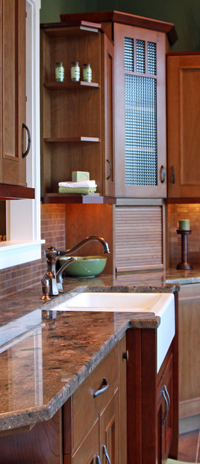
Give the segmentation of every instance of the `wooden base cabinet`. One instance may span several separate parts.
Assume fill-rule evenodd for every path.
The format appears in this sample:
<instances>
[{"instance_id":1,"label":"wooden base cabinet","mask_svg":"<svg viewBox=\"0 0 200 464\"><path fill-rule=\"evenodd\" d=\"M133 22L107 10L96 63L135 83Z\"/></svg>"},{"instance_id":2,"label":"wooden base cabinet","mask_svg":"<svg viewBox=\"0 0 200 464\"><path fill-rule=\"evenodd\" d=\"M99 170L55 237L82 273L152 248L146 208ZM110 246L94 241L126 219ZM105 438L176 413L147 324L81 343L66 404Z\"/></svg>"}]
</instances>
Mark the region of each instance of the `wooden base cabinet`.
<instances>
[{"instance_id":1,"label":"wooden base cabinet","mask_svg":"<svg viewBox=\"0 0 200 464\"><path fill-rule=\"evenodd\" d=\"M111 351L80 386L66 403L63 408L63 422L64 464L77 464L81 461L84 464L106 464L110 461L113 464L119 464L122 462L126 464L127 460L126 431L126 339L125 335L120 342Z\"/></svg>"},{"instance_id":2,"label":"wooden base cabinet","mask_svg":"<svg viewBox=\"0 0 200 464\"><path fill-rule=\"evenodd\" d=\"M169 456L173 459L177 459L178 447L178 340L178 311L177 292L175 298L176 304L175 319L176 329L175 336L158 373L157 370L157 344L156 329L141 328L131 328L127 330L127 348L129 352L129 360L127 364L127 456L128 464L143 464L148 462L148 464L162 464Z\"/></svg>"}]
</instances>

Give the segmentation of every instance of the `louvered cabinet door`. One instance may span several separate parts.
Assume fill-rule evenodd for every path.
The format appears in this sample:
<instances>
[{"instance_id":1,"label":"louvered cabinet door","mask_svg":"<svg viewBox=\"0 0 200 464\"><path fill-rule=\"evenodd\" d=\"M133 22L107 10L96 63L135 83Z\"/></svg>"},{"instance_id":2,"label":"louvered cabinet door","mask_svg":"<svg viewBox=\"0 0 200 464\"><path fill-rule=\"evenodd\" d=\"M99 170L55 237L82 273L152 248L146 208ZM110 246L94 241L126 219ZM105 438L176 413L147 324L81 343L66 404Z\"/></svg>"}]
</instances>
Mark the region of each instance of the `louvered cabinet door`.
<instances>
[{"instance_id":1,"label":"louvered cabinet door","mask_svg":"<svg viewBox=\"0 0 200 464\"><path fill-rule=\"evenodd\" d=\"M165 213L163 205L148 206L144 206L115 206L113 216L114 234L113 238L114 248L113 252L114 256L114 271L117 273L138 270L164 269L165 263L164 236L164 221Z\"/></svg>"},{"instance_id":2,"label":"louvered cabinet door","mask_svg":"<svg viewBox=\"0 0 200 464\"><path fill-rule=\"evenodd\" d=\"M167 43L165 34L115 23L114 27L115 61L114 77L115 87L115 168L116 177L115 181L117 197L166 198L166 110L165 87L165 56Z\"/></svg>"}]
</instances>

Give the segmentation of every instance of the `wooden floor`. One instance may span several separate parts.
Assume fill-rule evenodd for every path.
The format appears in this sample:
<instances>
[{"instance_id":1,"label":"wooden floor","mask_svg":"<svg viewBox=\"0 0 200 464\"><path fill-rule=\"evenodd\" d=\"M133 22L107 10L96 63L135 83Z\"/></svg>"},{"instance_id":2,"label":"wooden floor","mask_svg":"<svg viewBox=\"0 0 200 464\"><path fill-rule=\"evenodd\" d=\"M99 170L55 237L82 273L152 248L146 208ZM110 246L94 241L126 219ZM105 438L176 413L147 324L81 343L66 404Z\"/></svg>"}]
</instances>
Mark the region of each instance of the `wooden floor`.
<instances>
[{"instance_id":1,"label":"wooden floor","mask_svg":"<svg viewBox=\"0 0 200 464\"><path fill-rule=\"evenodd\" d=\"M200 430L180 435L179 438L179 445L178 460L186 462L196 463L200 463Z\"/></svg>"}]
</instances>

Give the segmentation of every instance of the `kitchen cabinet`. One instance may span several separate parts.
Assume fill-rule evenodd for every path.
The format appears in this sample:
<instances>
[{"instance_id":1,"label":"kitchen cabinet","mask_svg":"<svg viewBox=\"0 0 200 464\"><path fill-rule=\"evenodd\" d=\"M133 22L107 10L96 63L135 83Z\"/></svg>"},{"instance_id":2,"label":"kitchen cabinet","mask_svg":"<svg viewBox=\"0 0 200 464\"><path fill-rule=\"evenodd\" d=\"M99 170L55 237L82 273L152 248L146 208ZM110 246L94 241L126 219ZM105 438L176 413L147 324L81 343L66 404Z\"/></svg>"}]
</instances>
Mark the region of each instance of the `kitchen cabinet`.
<instances>
[{"instance_id":1,"label":"kitchen cabinet","mask_svg":"<svg viewBox=\"0 0 200 464\"><path fill-rule=\"evenodd\" d=\"M47 385L48 392L50 387L49 383L52 371L57 366L56 359L63 358L64 366L70 367L69 361L74 352L71 347L77 345L82 360L73 363L73 374L65 368L60 370L63 381L58 383L60 390L54 390L55 396L40 401L47 401L44 405L38 404L34 407L25 407L22 399L22 409L17 414L14 424L19 424L19 428L2 431L0 437L1 460L5 464L27 464L33 461L39 464L46 462L50 464L75 464L79 462L96 464L105 463L110 459L112 464L127 464L147 462L151 464L160 463L169 455L177 459L178 431L178 373L177 292L175 292L175 335L163 360L158 363L157 356L157 337L158 321L152 315L132 316L132 322L126 314L116 313L109 316L111 327L114 323L114 332L102 345L98 343L101 359L98 363L98 350L92 360L88 358L88 351L83 352L91 341L99 337L98 328L102 322L102 313L90 314L88 322L92 319L96 324L91 335L91 340L82 336L78 338L80 324L75 315L68 321L67 326L60 319L60 331L55 330L51 337L49 331L53 329L51 323L44 336L45 342L50 336L50 344L61 337L60 345L62 349L57 351L58 357L50 355L51 369L43 357L45 372L48 372ZM73 324L72 338L66 351L63 347L64 328ZM70 373L65 389L63 373ZM87 360L87 369L82 368L83 358ZM113 336L119 337L122 330L121 337L114 344ZM166 388L168 403L162 392ZM63 395L69 395L72 387L71 394L65 401ZM30 379L27 384L30 392ZM59 326L59 317L55 325ZM17 390L17 381L13 387ZM9 400L10 396L6 396L5 401ZM74 339L74 328L77 334ZM25 422L30 418L32 423ZM5 352L6 359L9 353ZM102 355L105 348L106 354Z\"/></svg>"},{"instance_id":2,"label":"kitchen cabinet","mask_svg":"<svg viewBox=\"0 0 200 464\"><path fill-rule=\"evenodd\" d=\"M169 44L173 44L176 40L176 33L173 24L161 22L115 11L107 12L86 13L78 14L61 14L61 21L90 20L99 22L114 41L114 134L113 140L114 150L113 172L116 197L159 198L166 198L166 67L165 62Z\"/></svg>"},{"instance_id":3,"label":"kitchen cabinet","mask_svg":"<svg viewBox=\"0 0 200 464\"><path fill-rule=\"evenodd\" d=\"M166 112L165 89L165 59L167 47L166 34L126 25L114 23L115 63L114 85L115 103L115 147L116 197L162 198L166 197Z\"/></svg>"},{"instance_id":4,"label":"kitchen cabinet","mask_svg":"<svg viewBox=\"0 0 200 464\"><path fill-rule=\"evenodd\" d=\"M192 53L169 53L167 57L167 105L168 109L167 113L168 125L168 198L192 198L199 197L200 177L200 163L198 154L200 139L199 131L195 129L198 127L200 118L199 110L200 100L200 52Z\"/></svg>"},{"instance_id":5,"label":"kitchen cabinet","mask_svg":"<svg viewBox=\"0 0 200 464\"><path fill-rule=\"evenodd\" d=\"M198 429L200 422L200 400L199 395L200 383L199 366L200 360L199 351L200 347L199 334L200 312L200 284L195 284L181 285L180 293L179 310L179 401L180 429L181 433L187 432Z\"/></svg>"},{"instance_id":6,"label":"kitchen cabinet","mask_svg":"<svg viewBox=\"0 0 200 464\"><path fill-rule=\"evenodd\" d=\"M79 462L80 455L83 463L100 463L104 464L109 460L114 464L127 462L126 429L126 354L126 337L124 336L120 341L111 351L76 391L63 407L64 455L64 463L71 463L75 464Z\"/></svg>"},{"instance_id":7,"label":"kitchen cabinet","mask_svg":"<svg viewBox=\"0 0 200 464\"><path fill-rule=\"evenodd\" d=\"M174 353L170 352L167 358L167 362L158 384L157 391L158 398L157 401L157 448L158 462L162 462L163 458L165 461L168 457L172 440L173 422L173 414L172 410L173 404L173 354Z\"/></svg>"},{"instance_id":8,"label":"kitchen cabinet","mask_svg":"<svg viewBox=\"0 0 200 464\"><path fill-rule=\"evenodd\" d=\"M127 364L127 442L128 455L127 460L129 464L148 462L149 464L162 463L169 457L173 459L177 459L178 447L178 340L178 297L175 293L175 321L176 329L174 337L158 373L157 370L157 332L153 329L149 329L131 328L127 330L127 348L129 352L129 360Z\"/></svg>"},{"instance_id":9,"label":"kitchen cabinet","mask_svg":"<svg viewBox=\"0 0 200 464\"><path fill-rule=\"evenodd\" d=\"M22 464L27 464L33 461L39 464L46 462L50 464L76 464L81 463L106 464L109 455L112 464L127 464L126 419L126 369L127 363L126 340L126 333L121 338L72 395L50 420L45 421L10 431L0 433L1 461L5 464L14 464L18 462Z\"/></svg>"},{"instance_id":10,"label":"kitchen cabinet","mask_svg":"<svg viewBox=\"0 0 200 464\"><path fill-rule=\"evenodd\" d=\"M71 194L58 194L58 182L63 181L72 181L72 171L90 171L90 178L96 181L98 194L108 196L113 194L113 174L112 170L113 148L112 126L113 112L113 93L112 89L113 69L113 43L102 30L101 25L84 21L77 21L73 23L59 23L41 26L41 99L42 115L41 119L42 125L42 196L44 202L71 201ZM65 72L64 82L55 82L55 64L55 63L62 60ZM78 82L71 81L71 64L74 60L79 62L81 78ZM83 63L90 63L92 70L92 83L82 80ZM79 202L81 197L77 195L75 201ZM88 195L85 200L92 198Z\"/></svg>"},{"instance_id":11,"label":"kitchen cabinet","mask_svg":"<svg viewBox=\"0 0 200 464\"><path fill-rule=\"evenodd\" d=\"M1 14L0 28L1 32L1 65L0 70L1 92L0 123L1 140L0 159L0 192L1 198L34 198L34 189L26 189L26 157L30 148L30 133L26 123L26 49L25 45L26 41L26 0L19 1L13 0L5 1L1 0L0 4ZM16 185L16 192L14 187Z\"/></svg>"}]
</instances>

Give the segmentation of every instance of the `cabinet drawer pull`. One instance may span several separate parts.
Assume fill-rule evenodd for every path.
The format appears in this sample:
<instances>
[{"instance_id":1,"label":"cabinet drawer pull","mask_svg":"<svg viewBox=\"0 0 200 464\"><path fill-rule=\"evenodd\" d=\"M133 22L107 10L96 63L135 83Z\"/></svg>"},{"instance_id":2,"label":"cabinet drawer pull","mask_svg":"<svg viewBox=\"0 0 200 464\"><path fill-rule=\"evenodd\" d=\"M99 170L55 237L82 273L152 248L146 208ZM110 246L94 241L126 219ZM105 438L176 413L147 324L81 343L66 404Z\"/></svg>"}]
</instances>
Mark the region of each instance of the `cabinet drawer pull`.
<instances>
[{"instance_id":1,"label":"cabinet drawer pull","mask_svg":"<svg viewBox=\"0 0 200 464\"><path fill-rule=\"evenodd\" d=\"M100 456L98 454L96 457L96 464L101 464Z\"/></svg>"},{"instance_id":2,"label":"cabinet drawer pull","mask_svg":"<svg viewBox=\"0 0 200 464\"><path fill-rule=\"evenodd\" d=\"M107 450L107 449L105 445L103 445L103 453L104 453L106 458L108 462L108 464L112 464L111 463Z\"/></svg>"},{"instance_id":3,"label":"cabinet drawer pull","mask_svg":"<svg viewBox=\"0 0 200 464\"><path fill-rule=\"evenodd\" d=\"M23 123L22 125L22 129L25 129L27 132L28 139L28 143L26 151L23 153L22 154L22 158L25 158L28 154L30 150L31 144L31 137L29 128Z\"/></svg>"},{"instance_id":4,"label":"cabinet drawer pull","mask_svg":"<svg viewBox=\"0 0 200 464\"><path fill-rule=\"evenodd\" d=\"M166 178L166 170L164 166L162 164L160 172L160 177L161 183L164 183Z\"/></svg>"},{"instance_id":5,"label":"cabinet drawer pull","mask_svg":"<svg viewBox=\"0 0 200 464\"><path fill-rule=\"evenodd\" d=\"M122 356L123 358L124 359L128 361L129 359L129 352L127 349L123 354Z\"/></svg>"},{"instance_id":6,"label":"cabinet drawer pull","mask_svg":"<svg viewBox=\"0 0 200 464\"><path fill-rule=\"evenodd\" d=\"M167 416L169 411L170 403L170 397L166 386L164 385L162 392L162 395L165 401L166 405L166 409L163 420L162 421L162 425L164 425L166 421Z\"/></svg>"},{"instance_id":7,"label":"cabinet drawer pull","mask_svg":"<svg viewBox=\"0 0 200 464\"><path fill-rule=\"evenodd\" d=\"M95 398L100 395L107 391L107 390L109 386L109 384L106 378L103 378L103 380L101 388L95 391L94 390L93 397Z\"/></svg>"},{"instance_id":8,"label":"cabinet drawer pull","mask_svg":"<svg viewBox=\"0 0 200 464\"><path fill-rule=\"evenodd\" d=\"M110 161L111 160L106 159L106 161L109 165L110 169L110 173L109 174L106 178L106 180L109 180L111 178L112 170L112 165Z\"/></svg>"},{"instance_id":9,"label":"cabinet drawer pull","mask_svg":"<svg viewBox=\"0 0 200 464\"><path fill-rule=\"evenodd\" d=\"M168 386L164 385L164 390L166 394L168 401L168 408L167 415L169 410L170 406L170 397L169 393L167 389L167 387Z\"/></svg>"}]
</instances>

